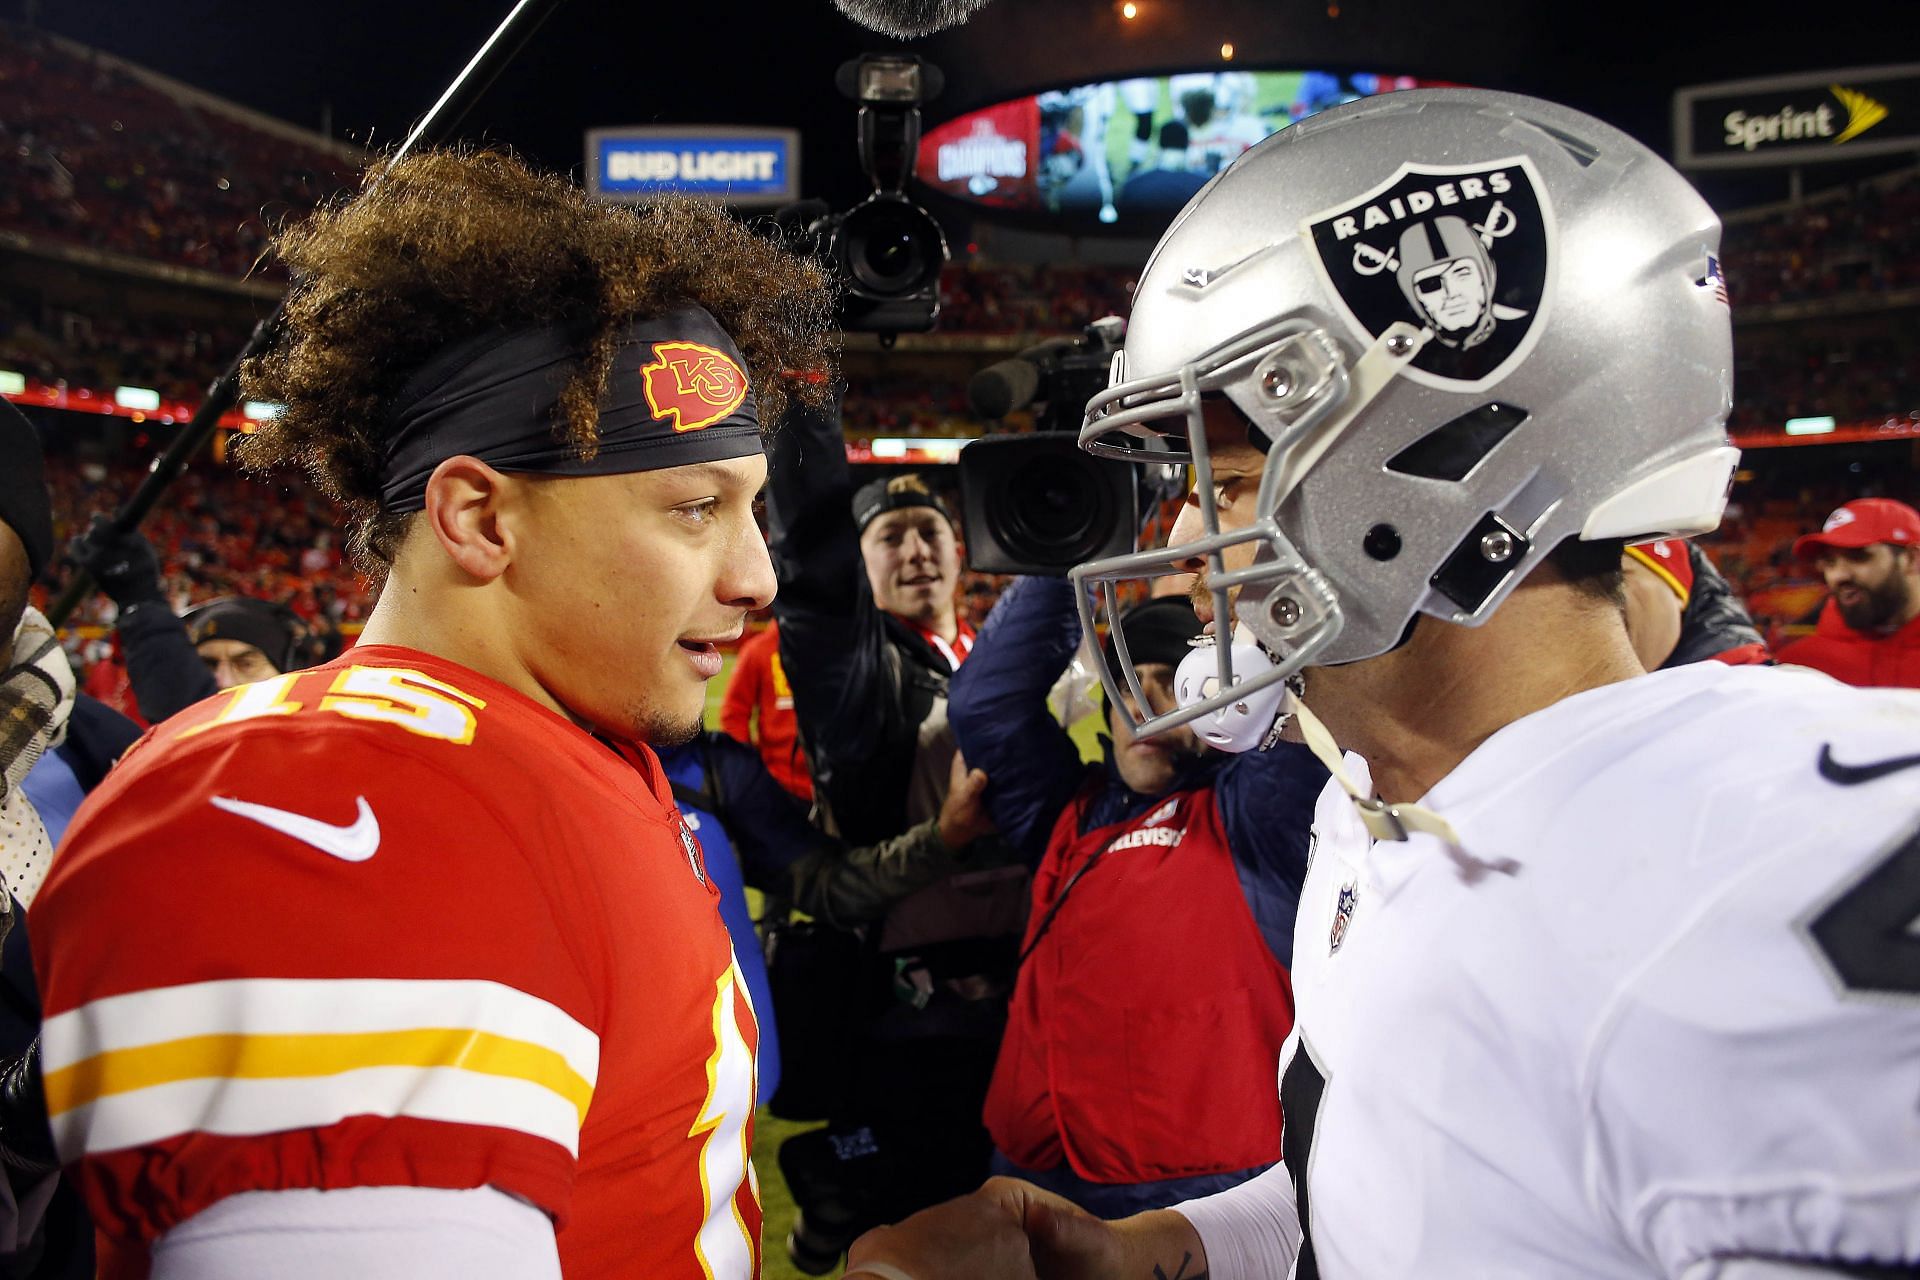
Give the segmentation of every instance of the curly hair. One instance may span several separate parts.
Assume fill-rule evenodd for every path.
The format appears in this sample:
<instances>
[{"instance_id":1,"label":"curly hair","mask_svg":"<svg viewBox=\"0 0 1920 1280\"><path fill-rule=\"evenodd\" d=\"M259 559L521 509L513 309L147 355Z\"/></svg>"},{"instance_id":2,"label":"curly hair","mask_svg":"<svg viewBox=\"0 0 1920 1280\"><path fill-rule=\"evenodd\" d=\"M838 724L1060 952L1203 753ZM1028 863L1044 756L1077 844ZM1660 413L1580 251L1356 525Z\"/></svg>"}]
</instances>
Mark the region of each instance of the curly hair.
<instances>
[{"instance_id":1,"label":"curly hair","mask_svg":"<svg viewBox=\"0 0 1920 1280\"><path fill-rule=\"evenodd\" d=\"M556 326L575 344L580 358L556 409L555 433L589 458L598 445L598 412L621 331L631 322L691 300L708 310L734 339L745 360L764 425L777 422L790 396L817 405L832 383L831 290L821 269L772 245L716 207L670 198L631 207L597 203L563 177L535 173L511 155L429 150L370 169L359 193L278 232L274 248L295 276L278 341L243 368L244 395L285 405L283 413L240 443L239 458L252 471L296 464L347 512L350 548L359 567L377 578L388 566L411 517L381 509L383 448L394 398L423 363L455 342L495 329Z\"/></svg>"}]
</instances>

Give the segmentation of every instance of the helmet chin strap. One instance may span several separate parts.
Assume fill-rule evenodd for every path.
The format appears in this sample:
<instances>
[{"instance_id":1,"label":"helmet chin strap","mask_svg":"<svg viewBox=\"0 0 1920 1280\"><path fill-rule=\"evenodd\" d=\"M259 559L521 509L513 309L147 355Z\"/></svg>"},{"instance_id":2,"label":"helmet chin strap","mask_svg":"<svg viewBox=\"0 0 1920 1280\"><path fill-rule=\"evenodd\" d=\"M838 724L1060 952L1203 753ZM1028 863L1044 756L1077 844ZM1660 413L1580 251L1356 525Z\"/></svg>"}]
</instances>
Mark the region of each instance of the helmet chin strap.
<instances>
[{"instance_id":1,"label":"helmet chin strap","mask_svg":"<svg viewBox=\"0 0 1920 1280\"><path fill-rule=\"evenodd\" d=\"M1325 725L1288 684L1278 682L1242 701L1195 722L1195 734L1217 749L1232 752L1270 748L1289 719L1298 724L1306 745L1351 800L1372 839L1403 841L1414 832L1435 836L1457 851L1465 848L1450 823L1436 812L1416 804L1389 804L1362 791L1344 765L1344 754ZM1213 644L1198 644L1181 663L1175 677L1176 697L1182 707L1194 705L1217 692L1217 661ZM1276 665L1245 624L1235 626L1230 651L1235 684Z\"/></svg>"}]
</instances>

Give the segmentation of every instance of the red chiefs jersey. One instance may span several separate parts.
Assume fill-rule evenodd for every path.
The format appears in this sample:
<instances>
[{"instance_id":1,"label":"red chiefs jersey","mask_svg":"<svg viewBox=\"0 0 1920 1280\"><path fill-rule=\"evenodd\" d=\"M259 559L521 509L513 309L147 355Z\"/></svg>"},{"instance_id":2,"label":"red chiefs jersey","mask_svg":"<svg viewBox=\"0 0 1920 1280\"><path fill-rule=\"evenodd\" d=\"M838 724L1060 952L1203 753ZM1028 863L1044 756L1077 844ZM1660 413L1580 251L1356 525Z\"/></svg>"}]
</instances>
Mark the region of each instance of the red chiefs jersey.
<instances>
[{"instance_id":1,"label":"red chiefs jersey","mask_svg":"<svg viewBox=\"0 0 1920 1280\"><path fill-rule=\"evenodd\" d=\"M723 731L743 743L756 747L768 771L785 790L803 800L811 800L813 790L809 762L800 744L798 724L792 691L779 650L778 623L771 623L741 644L718 717Z\"/></svg>"},{"instance_id":2,"label":"red chiefs jersey","mask_svg":"<svg viewBox=\"0 0 1920 1280\"><path fill-rule=\"evenodd\" d=\"M43 1063L53 1134L101 1233L104 1277L144 1275L153 1239L226 1195L257 1190L374 1186L497 1187L542 1207L555 1221L566 1276L739 1280L759 1274L760 1207L750 1163L757 1027L710 881L655 756L643 746L610 746L505 685L421 651L365 645L331 664L227 691L162 724L134 748L76 815L33 912L32 942L45 1012Z\"/></svg>"}]
</instances>

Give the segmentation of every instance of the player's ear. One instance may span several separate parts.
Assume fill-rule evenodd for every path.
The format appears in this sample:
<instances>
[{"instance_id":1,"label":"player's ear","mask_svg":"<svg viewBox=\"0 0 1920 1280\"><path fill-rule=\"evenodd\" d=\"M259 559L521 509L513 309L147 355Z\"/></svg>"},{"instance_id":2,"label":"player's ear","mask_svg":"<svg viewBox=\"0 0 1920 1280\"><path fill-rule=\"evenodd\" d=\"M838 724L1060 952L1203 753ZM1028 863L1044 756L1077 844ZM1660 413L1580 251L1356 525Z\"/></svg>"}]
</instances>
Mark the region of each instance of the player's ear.
<instances>
[{"instance_id":1,"label":"player's ear","mask_svg":"<svg viewBox=\"0 0 1920 1280\"><path fill-rule=\"evenodd\" d=\"M480 581L490 581L504 572L511 560L511 544L499 518L512 481L475 457L457 454L440 462L427 482L424 516L442 550L462 570Z\"/></svg>"}]
</instances>

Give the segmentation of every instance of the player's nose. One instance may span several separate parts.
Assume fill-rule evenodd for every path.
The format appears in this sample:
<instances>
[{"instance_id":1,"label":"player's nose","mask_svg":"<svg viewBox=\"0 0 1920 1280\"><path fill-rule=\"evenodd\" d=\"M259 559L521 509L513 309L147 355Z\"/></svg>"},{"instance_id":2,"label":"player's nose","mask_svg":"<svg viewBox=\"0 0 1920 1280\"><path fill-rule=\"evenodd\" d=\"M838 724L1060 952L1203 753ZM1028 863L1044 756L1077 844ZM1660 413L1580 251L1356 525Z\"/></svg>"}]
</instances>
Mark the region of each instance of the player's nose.
<instances>
[{"instance_id":1,"label":"player's nose","mask_svg":"<svg viewBox=\"0 0 1920 1280\"><path fill-rule=\"evenodd\" d=\"M1207 531L1197 502L1191 500L1181 506L1173 526L1168 535L1167 546L1170 551L1176 551L1184 545L1195 542L1206 536ZM1206 563L1204 555L1182 555L1175 563L1184 572L1203 572Z\"/></svg>"},{"instance_id":2,"label":"player's nose","mask_svg":"<svg viewBox=\"0 0 1920 1280\"><path fill-rule=\"evenodd\" d=\"M777 583L767 545L754 529L737 539L716 585L716 597L724 602L751 610L765 609L777 593Z\"/></svg>"}]
</instances>

